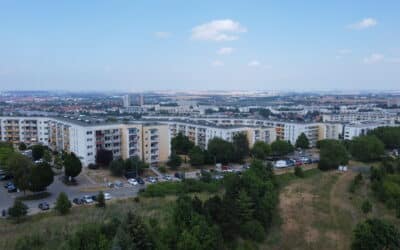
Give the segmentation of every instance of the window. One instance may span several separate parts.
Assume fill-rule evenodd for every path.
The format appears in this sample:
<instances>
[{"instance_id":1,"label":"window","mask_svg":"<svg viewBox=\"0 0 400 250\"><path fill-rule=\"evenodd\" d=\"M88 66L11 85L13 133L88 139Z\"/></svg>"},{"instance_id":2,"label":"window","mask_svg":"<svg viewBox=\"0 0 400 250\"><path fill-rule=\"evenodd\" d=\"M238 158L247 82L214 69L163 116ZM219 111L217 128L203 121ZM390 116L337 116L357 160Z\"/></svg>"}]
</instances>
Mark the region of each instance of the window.
<instances>
[{"instance_id":1,"label":"window","mask_svg":"<svg viewBox=\"0 0 400 250\"><path fill-rule=\"evenodd\" d=\"M90 135L94 132L90 131L87 131L86 134L88 135Z\"/></svg>"}]
</instances>

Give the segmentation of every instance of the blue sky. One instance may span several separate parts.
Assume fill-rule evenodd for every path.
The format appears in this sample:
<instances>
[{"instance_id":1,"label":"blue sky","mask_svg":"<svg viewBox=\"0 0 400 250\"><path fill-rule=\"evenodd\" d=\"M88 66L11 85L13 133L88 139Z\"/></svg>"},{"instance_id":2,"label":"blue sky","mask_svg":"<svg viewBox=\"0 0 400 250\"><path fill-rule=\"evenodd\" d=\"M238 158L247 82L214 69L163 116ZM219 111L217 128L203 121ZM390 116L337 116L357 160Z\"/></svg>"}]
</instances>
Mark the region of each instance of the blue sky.
<instances>
[{"instance_id":1,"label":"blue sky","mask_svg":"<svg viewBox=\"0 0 400 250\"><path fill-rule=\"evenodd\" d=\"M0 90L113 90L117 91L178 90L308 90L400 89L400 0L378 1L374 0L300 1L127 1L120 0L112 1L30 1L0 0Z\"/></svg>"}]
</instances>

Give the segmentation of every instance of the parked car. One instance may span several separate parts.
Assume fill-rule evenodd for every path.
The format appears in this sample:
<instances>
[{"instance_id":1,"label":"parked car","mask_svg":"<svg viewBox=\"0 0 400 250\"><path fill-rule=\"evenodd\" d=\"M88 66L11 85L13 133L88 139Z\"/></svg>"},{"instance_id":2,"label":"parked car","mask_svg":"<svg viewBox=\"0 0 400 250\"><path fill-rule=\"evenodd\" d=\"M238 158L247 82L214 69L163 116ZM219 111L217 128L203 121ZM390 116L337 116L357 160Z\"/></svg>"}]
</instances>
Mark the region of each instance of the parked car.
<instances>
[{"instance_id":1,"label":"parked car","mask_svg":"<svg viewBox=\"0 0 400 250\"><path fill-rule=\"evenodd\" d=\"M174 175L174 177L178 178L179 179L184 179L185 178L185 174L183 173L176 172Z\"/></svg>"},{"instance_id":2,"label":"parked car","mask_svg":"<svg viewBox=\"0 0 400 250\"><path fill-rule=\"evenodd\" d=\"M13 186L14 185L13 182L7 182L4 186L4 188L8 189L9 186Z\"/></svg>"},{"instance_id":3,"label":"parked car","mask_svg":"<svg viewBox=\"0 0 400 250\"><path fill-rule=\"evenodd\" d=\"M85 204L89 204L94 202L92 196L90 195L84 195L82 199L82 200Z\"/></svg>"},{"instance_id":4,"label":"parked car","mask_svg":"<svg viewBox=\"0 0 400 250\"><path fill-rule=\"evenodd\" d=\"M0 174L0 181L5 180L9 180L13 178L13 176L12 175L4 174Z\"/></svg>"},{"instance_id":5,"label":"parked car","mask_svg":"<svg viewBox=\"0 0 400 250\"><path fill-rule=\"evenodd\" d=\"M156 183L157 181L158 180L154 177L150 177L146 178L146 181L152 183Z\"/></svg>"},{"instance_id":6,"label":"parked car","mask_svg":"<svg viewBox=\"0 0 400 250\"><path fill-rule=\"evenodd\" d=\"M123 182L119 181L115 181L114 183L115 187L123 187Z\"/></svg>"},{"instance_id":7,"label":"parked car","mask_svg":"<svg viewBox=\"0 0 400 250\"><path fill-rule=\"evenodd\" d=\"M168 175L164 175L163 178L164 180L168 181L172 180L172 176Z\"/></svg>"},{"instance_id":8,"label":"parked car","mask_svg":"<svg viewBox=\"0 0 400 250\"><path fill-rule=\"evenodd\" d=\"M275 162L274 167L279 168L289 167L288 166L287 161L283 160L279 160Z\"/></svg>"},{"instance_id":9,"label":"parked car","mask_svg":"<svg viewBox=\"0 0 400 250\"><path fill-rule=\"evenodd\" d=\"M128 183L134 186L138 185L138 181L136 179L132 178L130 178L129 180L128 178Z\"/></svg>"},{"instance_id":10,"label":"parked car","mask_svg":"<svg viewBox=\"0 0 400 250\"><path fill-rule=\"evenodd\" d=\"M72 202L77 205L82 205L83 203L82 199L80 198L74 198Z\"/></svg>"},{"instance_id":11,"label":"parked car","mask_svg":"<svg viewBox=\"0 0 400 250\"><path fill-rule=\"evenodd\" d=\"M49 210L50 209L50 205L46 202L43 202L39 204L38 207L39 209L44 210Z\"/></svg>"},{"instance_id":12,"label":"parked car","mask_svg":"<svg viewBox=\"0 0 400 250\"><path fill-rule=\"evenodd\" d=\"M108 182L107 185L108 188L114 188L114 183L110 182Z\"/></svg>"},{"instance_id":13,"label":"parked car","mask_svg":"<svg viewBox=\"0 0 400 250\"><path fill-rule=\"evenodd\" d=\"M108 193L104 193L104 198L105 200L109 200L113 197Z\"/></svg>"},{"instance_id":14,"label":"parked car","mask_svg":"<svg viewBox=\"0 0 400 250\"><path fill-rule=\"evenodd\" d=\"M91 197L93 201L97 201L97 195L92 195Z\"/></svg>"},{"instance_id":15,"label":"parked car","mask_svg":"<svg viewBox=\"0 0 400 250\"><path fill-rule=\"evenodd\" d=\"M139 177L135 179L137 180L137 181L140 185L144 185L145 183L143 179Z\"/></svg>"},{"instance_id":16,"label":"parked car","mask_svg":"<svg viewBox=\"0 0 400 250\"><path fill-rule=\"evenodd\" d=\"M7 190L9 193L16 192L19 190L13 185L9 185L11 186L8 186Z\"/></svg>"}]
</instances>

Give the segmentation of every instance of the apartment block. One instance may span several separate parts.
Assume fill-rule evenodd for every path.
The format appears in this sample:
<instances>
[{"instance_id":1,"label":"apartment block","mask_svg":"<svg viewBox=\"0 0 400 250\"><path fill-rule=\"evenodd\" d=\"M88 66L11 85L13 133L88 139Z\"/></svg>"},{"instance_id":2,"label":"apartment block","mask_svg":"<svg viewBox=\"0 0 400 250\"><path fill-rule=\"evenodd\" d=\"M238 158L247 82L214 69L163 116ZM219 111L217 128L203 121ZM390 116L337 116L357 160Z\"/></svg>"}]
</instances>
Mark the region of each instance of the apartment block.
<instances>
[{"instance_id":1,"label":"apartment block","mask_svg":"<svg viewBox=\"0 0 400 250\"><path fill-rule=\"evenodd\" d=\"M344 127L344 138L342 139L349 140L350 140L356 137L365 135L370 131L376 128L380 127L391 126L395 126L394 124L383 122L361 122L357 123L347 124Z\"/></svg>"},{"instance_id":2,"label":"apartment block","mask_svg":"<svg viewBox=\"0 0 400 250\"><path fill-rule=\"evenodd\" d=\"M170 139L168 125L165 125L152 122L144 122L110 123L77 118L59 117L55 118L35 117L0 117L1 124L0 128L2 140L14 143L24 142L28 144L35 144L40 143L58 151L73 152L79 157L84 165L87 165L95 162L97 150L104 149L112 151L114 158L121 158L126 159L130 157L137 156L141 159L150 164L155 164L167 161L169 156L170 149L169 144Z\"/></svg>"}]
</instances>

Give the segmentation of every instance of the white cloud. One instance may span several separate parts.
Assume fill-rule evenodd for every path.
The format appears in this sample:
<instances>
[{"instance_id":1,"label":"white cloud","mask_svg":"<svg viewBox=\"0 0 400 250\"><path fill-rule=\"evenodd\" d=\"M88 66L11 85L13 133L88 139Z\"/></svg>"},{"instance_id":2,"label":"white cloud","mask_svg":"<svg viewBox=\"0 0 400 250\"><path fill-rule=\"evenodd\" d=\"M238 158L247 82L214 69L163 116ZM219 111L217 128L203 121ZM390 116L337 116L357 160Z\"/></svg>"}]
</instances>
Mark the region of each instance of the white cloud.
<instances>
[{"instance_id":1,"label":"white cloud","mask_svg":"<svg viewBox=\"0 0 400 250\"><path fill-rule=\"evenodd\" d=\"M154 35L156 38L163 39L169 38L171 35L171 33L170 32L162 31L158 31L154 33Z\"/></svg>"},{"instance_id":2,"label":"white cloud","mask_svg":"<svg viewBox=\"0 0 400 250\"><path fill-rule=\"evenodd\" d=\"M248 65L248 66L253 67L257 67L261 65L261 63L257 60L253 60L249 62Z\"/></svg>"},{"instance_id":3,"label":"white cloud","mask_svg":"<svg viewBox=\"0 0 400 250\"><path fill-rule=\"evenodd\" d=\"M231 41L239 39L239 34L247 31L245 27L244 27L238 22L234 21L230 19L225 19L221 20L214 20L204 24L197 26L192 29L192 33L191 38L195 40L218 41Z\"/></svg>"},{"instance_id":4,"label":"white cloud","mask_svg":"<svg viewBox=\"0 0 400 250\"><path fill-rule=\"evenodd\" d=\"M384 55L379 53L374 53L364 58L363 62L366 64L373 64L381 62L384 60Z\"/></svg>"},{"instance_id":5,"label":"white cloud","mask_svg":"<svg viewBox=\"0 0 400 250\"><path fill-rule=\"evenodd\" d=\"M231 54L234 50L233 48L229 47L222 47L224 48L220 48L217 52L217 54L222 55L227 55Z\"/></svg>"},{"instance_id":6,"label":"white cloud","mask_svg":"<svg viewBox=\"0 0 400 250\"><path fill-rule=\"evenodd\" d=\"M211 62L211 66L216 67L220 67L224 66L224 63L223 62L218 60L215 60Z\"/></svg>"},{"instance_id":7,"label":"white cloud","mask_svg":"<svg viewBox=\"0 0 400 250\"><path fill-rule=\"evenodd\" d=\"M372 18L366 18L362 20L356 23L355 23L348 25L348 28L358 30L366 29L372 27L376 26L378 22L377 21L376 19Z\"/></svg>"}]
</instances>

